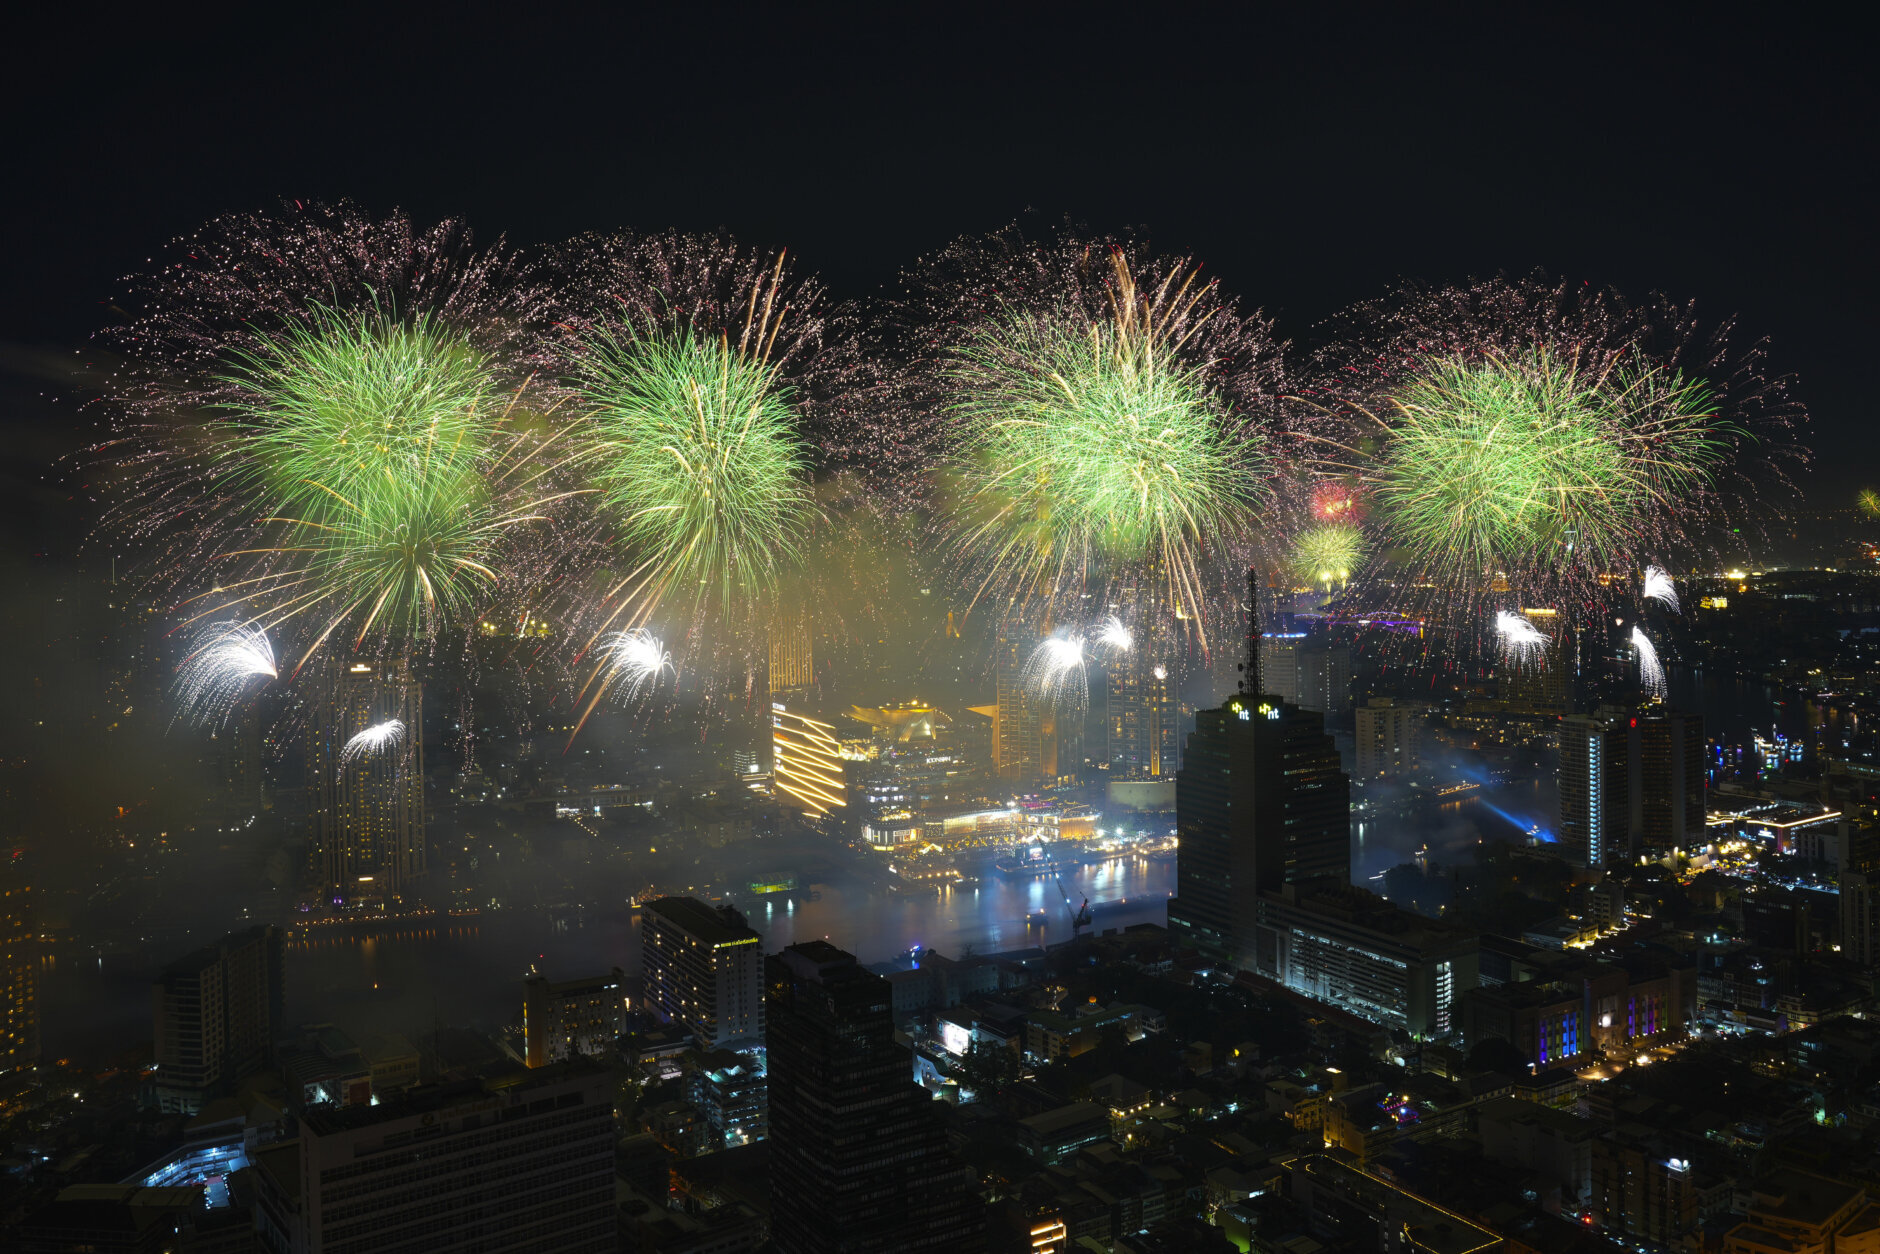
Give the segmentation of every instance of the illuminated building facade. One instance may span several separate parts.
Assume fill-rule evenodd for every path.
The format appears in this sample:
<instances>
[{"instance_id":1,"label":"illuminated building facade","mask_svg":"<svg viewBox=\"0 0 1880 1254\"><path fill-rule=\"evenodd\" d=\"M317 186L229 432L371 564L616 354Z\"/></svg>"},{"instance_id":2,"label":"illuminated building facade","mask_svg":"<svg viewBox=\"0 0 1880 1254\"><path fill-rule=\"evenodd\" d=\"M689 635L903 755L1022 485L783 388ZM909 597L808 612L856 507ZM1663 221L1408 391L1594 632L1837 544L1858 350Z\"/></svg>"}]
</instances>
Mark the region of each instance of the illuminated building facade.
<instances>
[{"instance_id":1,"label":"illuminated building facade","mask_svg":"<svg viewBox=\"0 0 1880 1254\"><path fill-rule=\"evenodd\" d=\"M709 1050L760 1039L764 1036L763 954L761 937L732 906L712 907L691 897L666 897L641 906L642 969L646 1004L667 1020L689 1029L701 1047Z\"/></svg>"},{"instance_id":2,"label":"illuminated building facade","mask_svg":"<svg viewBox=\"0 0 1880 1254\"><path fill-rule=\"evenodd\" d=\"M158 1104L163 1113L198 1113L205 1101L221 1094L234 1082L266 1066L284 1022L284 972L282 932L277 927L263 926L232 934L164 967L153 987L154 1085Z\"/></svg>"},{"instance_id":3,"label":"illuminated building facade","mask_svg":"<svg viewBox=\"0 0 1880 1254\"><path fill-rule=\"evenodd\" d=\"M1028 695L1022 678L1037 638L1020 624L1000 627L995 658L995 696L992 755L996 773L1007 778L1026 778L1041 772L1052 773L1055 763L1054 746L1047 750L1046 740L1055 739L1047 733L1045 714Z\"/></svg>"},{"instance_id":4,"label":"illuminated building facade","mask_svg":"<svg viewBox=\"0 0 1880 1254\"><path fill-rule=\"evenodd\" d=\"M24 856L21 850L0 851L0 1074L34 1065L38 1060L37 975L38 952L36 925L31 887L24 873Z\"/></svg>"},{"instance_id":5,"label":"illuminated building facade","mask_svg":"<svg viewBox=\"0 0 1880 1254\"><path fill-rule=\"evenodd\" d=\"M555 983L538 974L524 982L524 1031L527 1065L533 1068L565 1061L577 1055L608 1056L626 1029L627 1001L624 974L618 966L604 976Z\"/></svg>"},{"instance_id":6,"label":"illuminated building facade","mask_svg":"<svg viewBox=\"0 0 1880 1254\"><path fill-rule=\"evenodd\" d=\"M1250 966L1259 895L1287 884L1323 879L1342 886L1350 879L1350 786L1333 739L1324 732L1323 717L1261 690L1263 643L1254 627L1241 691L1217 709L1199 712L1175 786L1178 836L1177 895L1168 905L1168 925L1177 939L1223 961Z\"/></svg>"},{"instance_id":7,"label":"illuminated building facade","mask_svg":"<svg viewBox=\"0 0 1880 1254\"><path fill-rule=\"evenodd\" d=\"M809 690L814 681L813 652L812 640L807 619L800 615L772 624L769 635L768 664L769 685L772 696L799 695Z\"/></svg>"},{"instance_id":8,"label":"illuminated building facade","mask_svg":"<svg viewBox=\"0 0 1880 1254\"><path fill-rule=\"evenodd\" d=\"M1549 608L1525 608L1520 611L1548 641L1536 660L1526 665L1507 667L1501 676L1501 695L1512 711L1537 715L1564 715L1571 711L1576 648L1569 620L1557 610Z\"/></svg>"},{"instance_id":9,"label":"illuminated building facade","mask_svg":"<svg viewBox=\"0 0 1880 1254\"><path fill-rule=\"evenodd\" d=\"M314 797L316 870L326 887L344 902L377 899L389 902L418 893L428 866L424 790L422 685L412 678L407 662L378 663L356 662L336 665L317 695L307 757ZM404 737L397 747L380 754L361 755L343 766L340 758L348 741L365 729L395 719L405 724Z\"/></svg>"},{"instance_id":10,"label":"illuminated building facade","mask_svg":"<svg viewBox=\"0 0 1880 1254\"><path fill-rule=\"evenodd\" d=\"M1628 730L1624 716L1603 708L1597 715L1569 717L1560 723L1558 782L1559 806L1558 839L1561 853L1575 865L1594 870L1630 862L1629 809Z\"/></svg>"},{"instance_id":11,"label":"illuminated building facade","mask_svg":"<svg viewBox=\"0 0 1880 1254\"><path fill-rule=\"evenodd\" d=\"M812 818L820 819L847 805L847 788L840 742L833 724L787 709L783 703L772 703L773 781L781 798L799 808Z\"/></svg>"},{"instance_id":12,"label":"illuminated building facade","mask_svg":"<svg viewBox=\"0 0 1880 1254\"><path fill-rule=\"evenodd\" d=\"M1391 778L1416 772L1420 767L1420 742L1424 711L1417 706L1400 705L1391 698L1372 698L1356 711L1356 765L1358 777L1365 779Z\"/></svg>"},{"instance_id":13,"label":"illuminated building facade","mask_svg":"<svg viewBox=\"0 0 1880 1254\"><path fill-rule=\"evenodd\" d=\"M1253 960L1246 964L1263 976L1307 996L1370 1021L1426 1036L1451 1031L1456 998L1476 985L1479 974L1479 942L1475 936L1401 910L1360 887L1328 881L1287 885L1260 897Z\"/></svg>"},{"instance_id":14,"label":"illuminated building facade","mask_svg":"<svg viewBox=\"0 0 1880 1254\"><path fill-rule=\"evenodd\" d=\"M1179 716L1171 668L1166 661L1156 661L1149 641L1140 641L1127 659L1111 670L1108 678L1107 707L1108 758L1111 775L1126 778L1161 778L1174 776L1179 768Z\"/></svg>"},{"instance_id":15,"label":"illuminated building facade","mask_svg":"<svg viewBox=\"0 0 1880 1254\"><path fill-rule=\"evenodd\" d=\"M767 960L769 1119L773 1246L782 1254L865 1254L928 1250L973 1253L984 1249L983 1210L973 1170L953 1157L929 1095L912 1081L912 1056L895 1040L889 981L861 967L853 956L822 940L792 945Z\"/></svg>"}]
</instances>

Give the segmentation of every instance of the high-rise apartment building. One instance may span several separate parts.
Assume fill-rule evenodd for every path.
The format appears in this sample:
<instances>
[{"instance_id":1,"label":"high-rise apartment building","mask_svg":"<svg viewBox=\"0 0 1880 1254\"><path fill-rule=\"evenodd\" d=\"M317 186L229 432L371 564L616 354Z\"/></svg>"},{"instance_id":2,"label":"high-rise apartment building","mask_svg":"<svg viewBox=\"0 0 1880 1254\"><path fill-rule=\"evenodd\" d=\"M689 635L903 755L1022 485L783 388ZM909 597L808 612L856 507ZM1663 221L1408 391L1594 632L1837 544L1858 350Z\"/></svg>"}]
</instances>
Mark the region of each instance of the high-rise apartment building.
<instances>
[{"instance_id":1,"label":"high-rise apartment building","mask_svg":"<svg viewBox=\"0 0 1880 1254\"><path fill-rule=\"evenodd\" d=\"M1415 772L1420 768L1420 747L1424 711L1415 705L1401 705L1391 698L1372 698L1356 710L1356 771L1360 779L1392 778Z\"/></svg>"},{"instance_id":2,"label":"high-rise apartment building","mask_svg":"<svg viewBox=\"0 0 1880 1254\"><path fill-rule=\"evenodd\" d=\"M1502 697L1513 711L1540 715L1563 715L1572 711L1573 684L1577 653L1570 620L1557 610L1550 608L1525 608L1520 611L1547 641L1530 661L1503 670L1500 687Z\"/></svg>"},{"instance_id":3,"label":"high-rise apartment building","mask_svg":"<svg viewBox=\"0 0 1880 1254\"><path fill-rule=\"evenodd\" d=\"M1837 876L1841 957L1869 969L1880 965L1880 814L1869 808L1842 818L1840 825L1841 858Z\"/></svg>"},{"instance_id":4,"label":"high-rise apartment building","mask_svg":"<svg viewBox=\"0 0 1880 1254\"><path fill-rule=\"evenodd\" d=\"M767 960L770 1170L772 1183L772 1242L780 1254L887 1254L892 1251L977 1251L984 1248L983 1216L973 1171L953 1157L929 1096L911 1080L911 1053L894 1040L890 984L826 941L813 941L790 946Z\"/></svg>"},{"instance_id":5,"label":"high-rise apartment building","mask_svg":"<svg viewBox=\"0 0 1880 1254\"><path fill-rule=\"evenodd\" d=\"M1028 777L1044 769L1044 713L1030 697L1023 678L1036 640L1035 634L1016 623L1000 627L994 660L995 680L995 710L993 722L993 764L998 775L1009 777Z\"/></svg>"},{"instance_id":6,"label":"high-rise apartment building","mask_svg":"<svg viewBox=\"0 0 1880 1254\"><path fill-rule=\"evenodd\" d=\"M1199 712L1176 783L1178 837L1177 896L1168 903L1168 922L1175 936L1220 960L1250 966L1259 894L1285 885L1323 879L1342 886L1350 879L1350 786L1333 739L1324 732L1322 717L1262 690L1261 645L1255 620L1240 692L1216 709Z\"/></svg>"},{"instance_id":7,"label":"high-rise apartment building","mask_svg":"<svg viewBox=\"0 0 1880 1254\"><path fill-rule=\"evenodd\" d=\"M336 662L320 685L310 728L307 758L313 794L318 873L328 889L344 902L379 898L388 902L418 893L428 865L425 814L421 684L412 677L407 663ZM403 729L379 752L345 755L346 745L362 732L395 722Z\"/></svg>"},{"instance_id":8,"label":"high-rise apartment building","mask_svg":"<svg viewBox=\"0 0 1880 1254\"><path fill-rule=\"evenodd\" d=\"M308 1109L299 1119L298 1136L255 1152L256 1225L261 1248L303 1254L480 1254L491 1251L552 1250L569 1254L613 1254L618 1248L611 1075L590 1063L505 1073L494 1077L421 1087L383 1105Z\"/></svg>"},{"instance_id":9,"label":"high-rise apartment building","mask_svg":"<svg viewBox=\"0 0 1880 1254\"><path fill-rule=\"evenodd\" d=\"M713 1049L764 1037L764 973L761 937L732 906L712 907L691 897L665 897L641 906L642 966L645 1002L668 1020L689 1029L702 1048Z\"/></svg>"},{"instance_id":10,"label":"high-rise apartment building","mask_svg":"<svg viewBox=\"0 0 1880 1254\"><path fill-rule=\"evenodd\" d=\"M1334 719L1351 708L1352 659L1349 648L1303 632L1282 631L1262 634L1260 645L1260 671L1266 692L1298 707Z\"/></svg>"},{"instance_id":11,"label":"high-rise apartment building","mask_svg":"<svg viewBox=\"0 0 1880 1254\"><path fill-rule=\"evenodd\" d=\"M37 976L37 931L31 885L25 873L24 856L20 850L0 850L0 1074L34 1065L38 1060Z\"/></svg>"},{"instance_id":12,"label":"high-rise apartment building","mask_svg":"<svg viewBox=\"0 0 1880 1254\"><path fill-rule=\"evenodd\" d=\"M1299 653L1308 640L1305 632L1276 631L1262 634L1259 646L1260 677L1266 692L1294 705L1301 704Z\"/></svg>"},{"instance_id":13,"label":"high-rise apartment building","mask_svg":"<svg viewBox=\"0 0 1880 1254\"><path fill-rule=\"evenodd\" d=\"M1559 818L1557 835L1561 853L1576 866L1598 869L1630 862L1628 729L1622 713L1605 707L1593 715L1564 718L1560 723L1558 780Z\"/></svg>"},{"instance_id":14,"label":"high-rise apartment building","mask_svg":"<svg viewBox=\"0 0 1880 1254\"><path fill-rule=\"evenodd\" d=\"M1628 718L1628 827L1632 853L1654 859L1670 857L1676 849L1688 850L1706 843L1706 746L1702 716L1655 707Z\"/></svg>"},{"instance_id":15,"label":"high-rise apartment building","mask_svg":"<svg viewBox=\"0 0 1880 1254\"><path fill-rule=\"evenodd\" d=\"M1170 662L1157 659L1145 641L1139 641L1128 657L1109 672L1107 695L1107 729L1109 771L1114 778L1161 778L1174 776L1179 767L1179 719Z\"/></svg>"},{"instance_id":16,"label":"high-rise apartment building","mask_svg":"<svg viewBox=\"0 0 1880 1254\"><path fill-rule=\"evenodd\" d=\"M626 1029L627 1002L624 973L618 966L605 975L556 983L539 974L524 981L524 1033L527 1065L534 1068L568 1060L578 1055L599 1056L610 1053Z\"/></svg>"},{"instance_id":17,"label":"high-rise apartment building","mask_svg":"<svg viewBox=\"0 0 1880 1254\"><path fill-rule=\"evenodd\" d=\"M772 722L773 784L780 798L813 819L821 820L848 803L845 769L835 725L773 701Z\"/></svg>"},{"instance_id":18,"label":"high-rise apartment building","mask_svg":"<svg viewBox=\"0 0 1880 1254\"><path fill-rule=\"evenodd\" d=\"M153 987L156 1102L165 1113L197 1113L205 1101L226 1092L233 1083L265 1066L284 1023L283 937L279 928L263 925L227 936L164 967Z\"/></svg>"}]
</instances>

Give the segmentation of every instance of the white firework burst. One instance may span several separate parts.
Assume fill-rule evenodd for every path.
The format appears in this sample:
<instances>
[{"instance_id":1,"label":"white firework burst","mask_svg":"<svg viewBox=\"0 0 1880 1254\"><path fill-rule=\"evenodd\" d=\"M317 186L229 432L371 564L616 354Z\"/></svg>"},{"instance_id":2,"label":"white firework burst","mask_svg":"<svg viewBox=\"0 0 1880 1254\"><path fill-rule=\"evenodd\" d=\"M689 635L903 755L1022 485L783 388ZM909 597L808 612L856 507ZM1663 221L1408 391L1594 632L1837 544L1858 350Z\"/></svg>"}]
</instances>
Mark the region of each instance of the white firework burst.
<instances>
[{"instance_id":1,"label":"white firework burst","mask_svg":"<svg viewBox=\"0 0 1880 1254\"><path fill-rule=\"evenodd\" d=\"M1095 644L1119 654L1128 653L1133 646L1133 634L1127 625L1117 616L1110 616L1098 625L1095 635Z\"/></svg>"},{"instance_id":2,"label":"white firework burst","mask_svg":"<svg viewBox=\"0 0 1880 1254\"><path fill-rule=\"evenodd\" d=\"M1666 676L1654 645L1639 626L1633 626L1631 641L1638 656L1641 683L1652 696L1662 698L1666 690Z\"/></svg>"},{"instance_id":3,"label":"white firework burst","mask_svg":"<svg viewBox=\"0 0 1880 1254\"><path fill-rule=\"evenodd\" d=\"M663 673L676 673L670 655L659 638L645 628L612 633L602 639L601 646L607 686L621 701L630 700L655 684Z\"/></svg>"},{"instance_id":4,"label":"white firework burst","mask_svg":"<svg viewBox=\"0 0 1880 1254\"><path fill-rule=\"evenodd\" d=\"M1674 581L1667 572L1656 566L1647 566L1644 573L1642 595L1644 599L1657 601L1674 613L1680 613L1680 605Z\"/></svg>"},{"instance_id":5,"label":"white firework burst","mask_svg":"<svg viewBox=\"0 0 1880 1254\"><path fill-rule=\"evenodd\" d=\"M198 645L179 663L176 684L181 713L202 726L225 722L254 679L278 679L277 664L271 642L264 629L236 621L227 621L207 625L198 635Z\"/></svg>"},{"instance_id":6,"label":"white firework burst","mask_svg":"<svg viewBox=\"0 0 1880 1254\"><path fill-rule=\"evenodd\" d=\"M1035 698L1062 711L1076 712L1086 708L1088 699L1085 642L1083 635L1068 633L1047 637L1035 647L1028 660L1023 677L1026 688Z\"/></svg>"},{"instance_id":7,"label":"white firework burst","mask_svg":"<svg viewBox=\"0 0 1880 1254\"><path fill-rule=\"evenodd\" d=\"M1506 611L1498 611L1495 627L1504 657L1510 664L1517 666L1530 665L1538 661L1550 642L1550 637L1538 629L1530 619L1523 615Z\"/></svg>"},{"instance_id":8,"label":"white firework burst","mask_svg":"<svg viewBox=\"0 0 1880 1254\"><path fill-rule=\"evenodd\" d=\"M403 744L407 728L403 720L391 719L365 728L347 741L339 756L339 764L342 769L360 762L394 752Z\"/></svg>"}]
</instances>

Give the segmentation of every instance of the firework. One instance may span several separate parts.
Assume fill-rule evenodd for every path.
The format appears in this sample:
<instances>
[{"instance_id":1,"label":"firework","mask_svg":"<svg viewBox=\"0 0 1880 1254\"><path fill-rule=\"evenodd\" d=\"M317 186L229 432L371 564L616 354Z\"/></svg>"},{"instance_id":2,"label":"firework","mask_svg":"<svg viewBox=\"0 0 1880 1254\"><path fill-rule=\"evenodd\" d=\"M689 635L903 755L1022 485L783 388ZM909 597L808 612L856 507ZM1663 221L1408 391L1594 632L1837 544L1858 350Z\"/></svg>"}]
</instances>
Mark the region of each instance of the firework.
<instances>
[{"instance_id":1,"label":"firework","mask_svg":"<svg viewBox=\"0 0 1880 1254\"><path fill-rule=\"evenodd\" d=\"M1655 600L1674 613L1680 612L1680 605L1674 581L1666 571L1654 565L1646 567L1643 577L1642 597L1647 600Z\"/></svg>"},{"instance_id":2,"label":"firework","mask_svg":"<svg viewBox=\"0 0 1880 1254\"><path fill-rule=\"evenodd\" d=\"M1880 516L1880 491L1870 488L1863 488L1857 496L1857 506L1862 513L1871 518Z\"/></svg>"},{"instance_id":3,"label":"firework","mask_svg":"<svg viewBox=\"0 0 1880 1254\"><path fill-rule=\"evenodd\" d=\"M1362 520L1366 512L1363 497L1359 489L1348 483L1337 481L1321 481L1313 487L1310 505L1312 516L1322 522L1339 523L1356 523Z\"/></svg>"},{"instance_id":4,"label":"firework","mask_svg":"<svg viewBox=\"0 0 1880 1254\"><path fill-rule=\"evenodd\" d=\"M1023 683L1036 700L1061 712L1079 713L1086 707L1088 698L1085 641L1082 635L1073 632L1048 636L1035 647L1028 660L1023 675Z\"/></svg>"},{"instance_id":5,"label":"firework","mask_svg":"<svg viewBox=\"0 0 1880 1254\"><path fill-rule=\"evenodd\" d=\"M1362 531L1356 526L1346 523L1332 523L1313 527L1296 540L1291 564L1295 574L1300 580L1328 585L1346 583L1358 569L1365 556L1366 542Z\"/></svg>"},{"instance_id":6,"label":"firework","mask_svg":"<svg viewBox=\"0 0 1880 1254\"><path fill-rule=\"evenodd\" d=\"M1390 529L1432 569L1465 584L1501 567L1525 574L1609 566L1635 539L1708 487L1713 469L1730 447L1704 386L1657 368L1589 376L1577 361L1540 349L1517 357L1445 358L1433 363L1392 396L1394 417L1376 488Z\"/></svg>"},{"instance_id":7,"label":"firework","mask_svg":"<svg viewBox=\"0 0 1880 1254\"><path fill-rule=\"evenodd\" d=\"M339 764L341 769L395 752L402 746L407 730L405 723L396 718L369 726L351 737L343 747L339 756Z\"/></svg>"},{"instance_id":8,"label":"firework","mask_svg":"<svg viewBox=\"0 0 1880 1254\"><path fill-rule=\"evenodd\" d=\"M676 673L672 661L661 640L645 629L609 633L600 644L605 687L623 700L630 700L656 683L662 674Z\"/></svg>"},{"instance_id":9,"label":"firework","mask_svg":"<svg viewBox=\"0 0 1880 1254\"><path fill-rule=\"evenodd\" d=\"M1526 615L1505 611L1496 613L1495 628L1503 655L1512 666L1530 666L1539 659L1549 644L1551 638L1541 632Z\"/></svg>"},{"instance_id":10,"label":"firework","mask_svg":"<svg viewBox=\"0 0 1880 1254\"><path fill-rule=\"evenodd\" d=\"M1099 624L1094 636L1095 643L1118 654L1126 654L1132 649L1134 642L1133 633L1120 617L1112 615Z\"/></svg>"},{"instance_id":11,"label":"firework","mask_svg":"<svg viewBox=\"0 0 1880 1254\"><path fill-rule=\"evenodd\" d=\"M1634 626L1631 635L1631 642L1636 652L1639 664L1641 682L1648 693L1657 698L1662 698L1666 689L1666 676L1654 645L1639 626Z\"/></svg>"},{"instance_id":12,"label":"firework","mask_svg":"<svg viewBox=\"0 0 1880 1254\"><path fill-rule=\"evenodd\" d=\"M683 599L688 610L768 601L782 574L797 567L813 512L807 453L791 403L791 392L761 351L762 328L739 343L686 330L670 333L632 326L596 332L587 343L577 387L589 411L581 457L603 507L620 527L620 545L638 564L618 589L643 613L672 597Z\"/></svg>"},{"instance_id":13,"label":"firework","mask_svg":"<svg viewBox=\"0 0 1880 1254\"><path fill-rule=\"evenodd\" d=\"M980 589L1003 584L1018 601L1079 586L1092 574L1157 571L1174 605L1201 603L1201 566L1209 546L1230 545L1245 537L1260 501L1258 478L1265 464L1261 434L1226 409L1205 365L1188 361L1183 351L1210 292L1177 266L1151 287L1139 287L1126 256L1114 253L1105 309L1099 317L1077 309L1008 307L964 333L942 369L957 435L953 471L959 494L951 525L958 547L985 570Z\"/></svg>"},{"instance_id":14,"label":"firework","mask_svg":"<svg viewBox=\"0 0 1880 1254\"><path fill-rule=\"evenodd\" d=\"M257 678L274 679L279 677L272 644L265 630L237 620L210 624L199 633L199 643L180 663L175 686L182 714L203 725L225 722L236 704Z\"/></svg>"}]
</instances>

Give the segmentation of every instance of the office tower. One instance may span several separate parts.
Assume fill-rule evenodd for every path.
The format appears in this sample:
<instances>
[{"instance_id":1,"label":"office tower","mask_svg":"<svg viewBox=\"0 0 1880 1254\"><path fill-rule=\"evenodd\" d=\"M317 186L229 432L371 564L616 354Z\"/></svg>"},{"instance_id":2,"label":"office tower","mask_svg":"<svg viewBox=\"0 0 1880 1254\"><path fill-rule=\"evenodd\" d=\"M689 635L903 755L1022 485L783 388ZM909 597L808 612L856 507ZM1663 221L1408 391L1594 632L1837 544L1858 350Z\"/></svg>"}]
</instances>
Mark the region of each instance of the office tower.
<instances>
[{"instance_id":1,"label":"office tower","mask_svg":"<svg viewBox=\"0 0 1880 1254\"><path fill-rule=\"evenodd\" d=\"M911 1250L976 1251L983 1248L983 1215L972 1171L952 1157L929 1096L911 1080L912 1055L894 1040L889 983L828 942L813 941L790 946L767 960L770 1163L772 1187L772 1242L780 1254L869 1254Z\"/></svg>"},{"instance_id":2,"label":"office tower","mask_svg":"<svg viewBox=\"0 0 1880 1254\"><path fill-rule=\"evenodd\" d=\"M284 1023L283 937L278 927L262 926L229 935L164 967L153 987L156 1098L164 1113L198 1113L205 1101L226 1092L234 1082L264 1067Z\"/></svg>"},{"instance_id":3,"label":"office tower","mask_svg":"<svg viewBox=\"0 0 1880 1254\"><path fill-rule=\"evenodd\" d=\"M1630 861L1628 786L1629 780L1626 718L1606 706L1594 715L1564 718L1560 724L1558 782L1559 809L1558 838L1561 853L1574 865L1596 870Z\"/></svg>"},{"instance_id":4,"label":"office tower","mask_svg":"<svg viewBox=\"0 0 1880 1254\"><path fill-rule=\"evenodd\" d=\"M768 1138L767 1056L764 1050L742 1052L716 1050L690 1057L685 1082L686 1100L702 1115L712 1149L731 1148Z\"/></svg>"},{"instance_id":5,"label":"office tower","mask_svg":"<svg viewBox=\"0 0 1880 1254\"><path fill-rule=\"evenodd\" d=\"M772 623L769 634L769 688L773 699L806 693L814 682L813 651L808 618L805 613L798 612Z\"/></svg>"},{"instance_id":6,"label":"office tower","mask_svg":"<svg viewBox=\"0 0 1880 1254\"><path fill-rule=\"evenodd\" d=\"M1259 894L1288 884L1324 879L1346 885L1350 876L1349 782L1332 739L1323 730L1323 717L1261 690L1262 643L1255 611L1252 618L1241 691L1217 709L1198 712L1176 784L1178 837L1177 896L1169 902L1168 921L1174 935L1223 961L1250 967Z\"/></svg>"},{"instance_id":7,"label":"office tower","mask_svg":"<svg viewBox=\"0 0 1880 1254\"><path fill-rule=\"evenodd\" d=\"M734 1042L758 1040L764 1036L763 955L760 936L732 906L712 907L691 897L665 897L641 906L642 968L646 1003L668 1020L690 1030L702 1048L715 1049Z\"/></svg>"},{"instance_id":8,"label":"office tower","mask_svg":"<svg viewBox=\"0 0 1880 1254\"><path fill-rule=\"evenodd\" d=\"M375 899L390 902L417 894L427 867L422 740L422 689L403 660L381 664L361 662L335 664L319 689L309 734L308 767L312 776L318 872L327 888L343 901ZM402 735L384 750L342 760L347 743L365 730L395 721L403 725Z\"/></svg>"},{"instance_id":9,"label":"office tower","mask_svg":"<svg viewBox=\"0 0 1880 1254\"><path fill-rule=\"evenodd\" d=\"M1880 965L1880 814L1869 808L1843 818L1839 824L1840 860L1837 876L1841 956L1867 969Z\"/></svg>"},{"instance_id":10,"label":"office tower","mask_svg":"<svg viewBox=\"0 0 1880 1254\"><path fill-rule=\"evenodd\" d=\"M37 984L37 933L31 886L25 875L24 855L18 850L0 851L0 1074L36 1064L38 1057Z\"/></svg>"},{"instance_id":11,"label":"office tower","mask_svg":"<svg viewBox=\"0 0 1880 1254\"><path fill-rule=\"evenodd\" d=\"M1260 673L1266 692L1279 697L1283 701L1298 705L1301 701L1299 654L1307 639L1306 632L1275 631L1264 634L1260 640Z\"/></svg>"},{"instance_id":12,"label":"office tower","mask_svg":"<svg viewBox=\"0 0 1880 1254\"><path fill-rule=\"evenodd\" d=\"M612 1254L617 1248L612 1077L599 1064L581 1063L535 1071L521 1069L482 1079L427 1086L380 1106L307 1110L299 1119L297 1137L261 1148L252 1155L260 1248L314 1254L467 1254L488 1251L552 1250L569 1254Z\"/></svg>"},{"instance_id":13,"label":"office tower","mask_svg":"<svg viewBox=\"0 0 1880 1254\"><path fill-rule=\"evenodd\" d=\"M609 1054L626 1030L627 1003L624 972L616 966L606 975L555 983L538 974L524 981L524 1031L527 1065L533 1068L564 1061L578 1055L595 1056Z\"/></svg>"},{"instance_id":14,"label":"office tower","mask_svg":"<svg viewBox=\"0 0 1880 1254\"><path fill-rule=\"evenodd\" d=\"M1690 850L1706 842L1706 785L1705 740L1702 716L1653 706L1650 711L1629 718L1628 745L1629 853L1656 860L1672 856L1677 849Z\"/></svg>"},{"instance_id":15,"label":"office tower","mask_svg":"<svg viewBox=\"0 0 1880 1254\"><path fill-rule=\"evenodd\" d=\"M788 708L782 703L772 703L773 781L780 799L817 821L848 804L843 760L834 725Z\"/></svg>"},{"instance_id":16,"label":"office tower","mask_svg":"<svg viewBox=\"0 0 1880 1254\"><path fill-rule=\"evenodd\" d=\"M1562 715L1571 712L1576 651L1572 628L1568 618L1552 608L1524 608L1521 612L1548 641L1535 659L1525 664L1504 666L1500 693L1512 711L1539 715Z\"/></svg>"},{"instance_id":17,"label":"office tower","mask_svg":"<svg viewBox=\"0 0 1880 1254\"><path fill-rule=\"evenodd\" d=\"M1391 698L1372 698L1356 711L1356 770L1359 777L1365 779L1390 778L1414 772L1420 768L1420 746L1423 712L1419 707L1399 704Z\"/></svg>"}]
</instances>

